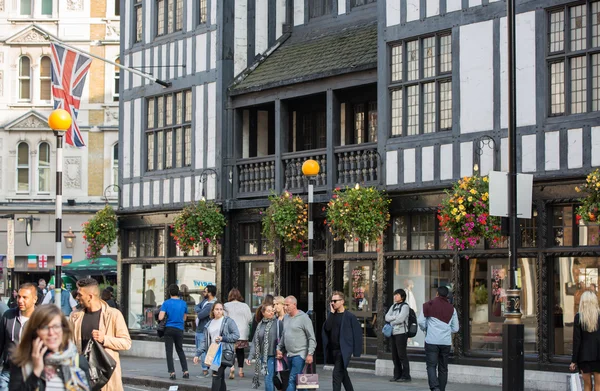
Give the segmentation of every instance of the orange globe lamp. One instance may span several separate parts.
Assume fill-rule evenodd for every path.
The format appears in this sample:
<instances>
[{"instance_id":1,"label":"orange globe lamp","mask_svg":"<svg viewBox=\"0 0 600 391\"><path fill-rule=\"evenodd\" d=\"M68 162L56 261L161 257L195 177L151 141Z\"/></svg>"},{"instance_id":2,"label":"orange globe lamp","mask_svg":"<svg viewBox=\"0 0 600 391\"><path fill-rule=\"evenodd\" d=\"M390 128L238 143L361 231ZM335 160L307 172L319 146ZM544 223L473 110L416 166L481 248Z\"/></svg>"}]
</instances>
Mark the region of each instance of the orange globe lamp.
<instances>
[{"instance_id":1,"label":"orange globe lamp","mask_svg":"<svg viewBox=\"0 0 600 391\"><path fill-rule=\"evenodd\" d=\"M302 171L304 175L308 177L312 177L318 175L320 171L320 167L317 161L313 160L314 159L309 159L304 162L302 166Z\"/></svg>"},{"instance_id":2,"label":"orange globe lamp","mask_svg":"<svg viewBox=\"0 0 600 391\"><path fill-rule=\"evenodd\" d=\"M70 127L72 123L72 118L68 111L61 109L57 109L52 112L48 118L48 124L51 129L58 132L66 132Z\"/></svg>"}]
</instances>

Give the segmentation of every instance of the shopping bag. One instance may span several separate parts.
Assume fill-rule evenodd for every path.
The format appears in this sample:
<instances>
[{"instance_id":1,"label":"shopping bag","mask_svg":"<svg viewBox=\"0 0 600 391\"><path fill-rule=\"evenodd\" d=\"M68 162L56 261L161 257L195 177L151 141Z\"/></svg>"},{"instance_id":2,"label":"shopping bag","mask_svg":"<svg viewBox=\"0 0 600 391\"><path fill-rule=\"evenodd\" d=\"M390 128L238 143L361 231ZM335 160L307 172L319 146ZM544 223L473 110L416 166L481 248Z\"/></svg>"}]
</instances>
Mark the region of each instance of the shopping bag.
<instances>
[{"instance_id":1,"label":"shopping bag","mask_svg":"<svg viewBox=\"0 0 600 391\"><path fill-rule=\"evenodd\" d=\"M318 374L310 374L306 373L306 364L302 373L297 375L296 382L296 389L318 389L319 387Z\"/></svg>"},{"instance_id":2,"label":"shopping bag","mask_svg":"<svg viewBox=\"0 0 600 391\"><path fill-rule=\"evenodd\" d=\"M567 375L567 391L583 391L583 380L579 373L572 373Z\"/></svg>"},{"instance_id":3,"label":"shopping bag","mask_svg":"<svg viewBox=\"0 0 600 391\"><path fill-rule=\"evenodd\" d=\"M275 371L277 372L288 371L289 369L288 361L287 360L287 356L284 354L282 359L276 359L276 366Z\"/></svg>"},{"instance_id":4,"label":"shopping bag","mask_svg":"<svg viewBox=\"0 0 600 391\"><path fill-rule=\"evenodd\" d=\"M215 355L211 365L211 370L213 367L217 368L221 366L222 359L223 353L222 346L220 343L217 351Z\"/></svg>"},{"instance_id":5,"label":"shopping bag","mask_svg":"<svg viewBox=\"0 0 600 391\"><path fill-rule=\"evenodd\" d=\"M209 347L208 351L206 352L205 363L207 366L211 366L216 355L219 350L221 344L217 343L212 343Z\"/></svg>"}]
</instances>

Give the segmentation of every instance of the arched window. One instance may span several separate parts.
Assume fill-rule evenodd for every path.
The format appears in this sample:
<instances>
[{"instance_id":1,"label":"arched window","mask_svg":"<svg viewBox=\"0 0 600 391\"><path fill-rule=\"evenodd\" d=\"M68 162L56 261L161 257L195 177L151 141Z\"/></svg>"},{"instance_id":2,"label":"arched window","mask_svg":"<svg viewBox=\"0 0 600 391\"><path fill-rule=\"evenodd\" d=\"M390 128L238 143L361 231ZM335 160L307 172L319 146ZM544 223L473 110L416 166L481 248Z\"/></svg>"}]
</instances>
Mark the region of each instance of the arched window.
<instances>
[{"instance_id":1,"label":"arched window","mask_svg":"<svg viewBox=\"0 0 600 391\"><path fill-rule=\"evenodd\" d=\"M27 56L22 56L19 61L19 100L31 100L31 60Z\"/></svg>"},{"instance_id":2,"label":"arched window","mask_svg":"<svg viewBox=\"0 0 600 391\"><path fill-rule=\"evenodd\" d=\"M119 152L118 143L115 143L112 149L112 184L117 186L118 182L119 162Z\"/></svg>"},{"instance_id":3,"label":"arched window","mask_svg":"<svg viewBox=\"0 0 600 391\"><path fill-rule=\"evenodd\" d=\"M113 101L118 102L119 100L119 94L120 74L120 68L116 66L114 71L115 73L114 79L113 100ZM120 64L120 57L115 60L116 63Z\"/></svg>"},{"instance_id":4,"label":"arched window","mask_svg":"<svg viewBox=\"0 0 600 391\"><path fill-rule=\"evenodd\" d=\"M40 100L48 101L52 99L51 88L51 61L50 57L46 56L41 58L40 67Z\"/></svg>"},{"instance_id":5,"label":"arched window","mask_svg":"<svg viewBox=\"0 0 600 391\"><path fill-rule=\"evenodd\" d=\"M38 159L38 193L50 193L50 178L51 174L50 163L50 147L47 142L43 142L39 144Z\"/></svg>"},{"instance_id":6,"label":"arched window","mask_svg":"<svg viewBox=\"0 0 600 391\"><path fill-rule=\"evenodd\" d=\"M28 143L22 142L17 145L17 192L29 192L29 148Z\"/></svg>"}]
</instances>

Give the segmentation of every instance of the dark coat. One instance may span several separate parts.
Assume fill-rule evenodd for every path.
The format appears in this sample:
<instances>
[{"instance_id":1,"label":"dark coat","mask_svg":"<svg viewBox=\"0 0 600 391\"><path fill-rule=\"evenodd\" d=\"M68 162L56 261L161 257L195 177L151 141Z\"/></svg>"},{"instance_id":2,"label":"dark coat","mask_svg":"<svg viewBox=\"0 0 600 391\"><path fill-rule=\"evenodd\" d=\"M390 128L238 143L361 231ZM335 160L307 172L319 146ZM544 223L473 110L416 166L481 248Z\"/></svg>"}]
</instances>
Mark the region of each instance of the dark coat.
<instances>
[{"instance_id":1,"label":"dark coat","mask_svg":"<svg viewBox=\"0 0 600 391\"><path fill-rule=\"evenodd\" d=\"M46 382L44 373L42 371L42 377L38 377L32 372L25 380L23 377L23 368L11 364L9 390L12 391L44 391L46 388ZM88 384L90 384L89 364L86 358L81 354L78 361L79 363L79 368L83 370L86 376ZM62 371L58 371L58 376L62 379L64 379Z\"/></svg>"},{"instance_id":2,"label":"dark coat","mask_svg":"<svg viewBox=\"0 0 600 391\"><path fill-rule=\"evenodd\" d=\"M10 354L16 347L20 340L23 325L21 325L19 318L19 310L18 309L10 309L4 313L0 321L0 347L1 361L3 370L10 370L11 365L10 360Z\"/></svg>"},{"instance_id":3,"label":"dark coat","mask_svg":"<svg viewBox=\"0 0 600 391\"><path fill-rule=\"evenodd\" d=\"M346 309L342 318L340 334L340 349L344 363L344 367L348 367L351 356L360 357L363 348L362 329L355 315ZM323 325L322 334L322 339L324 351L325 363L333 363L334 358L329 346L329 336L325 329L325 325ZM331 312L327 314L330 316Z\"/></svg>"},{"instance_id":4,"label":"dark coat","mask_svg":"<svg viewBox=\"0 0 600 391\"><path fill-rule=\"evenodd\" d=\"M600 361L600 328L594 332L587 332L582 329L579 318L579 312L575 316L573 330L573 347L572 362L577 363L588 361ZM600 316L598 321L600 326Z\"/></svg>"}]
</instances>

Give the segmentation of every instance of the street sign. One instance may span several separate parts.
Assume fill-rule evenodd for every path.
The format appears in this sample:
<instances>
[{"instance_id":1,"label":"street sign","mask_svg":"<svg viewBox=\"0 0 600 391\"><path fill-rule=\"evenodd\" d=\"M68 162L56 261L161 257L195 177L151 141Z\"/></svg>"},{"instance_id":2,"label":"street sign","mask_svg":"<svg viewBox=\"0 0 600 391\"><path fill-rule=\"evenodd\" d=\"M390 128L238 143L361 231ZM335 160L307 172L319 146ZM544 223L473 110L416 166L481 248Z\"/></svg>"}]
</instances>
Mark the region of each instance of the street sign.
<instances>
[{"instance_id":1,"label":"street sign","mask_svg":"<svg viewBox=\"0 0 600 391\"><path fill-rule=\"evenodd\" d=\"M10 218L7 222L7 268L12 270L15 266L14 253L14 220Z\"/></svg>"},{"instance_id":2,"label":"street sign","mask_svg":"<svg viewBox=\"0 0 600 391\"><path fill-rule=\"evenodd\" d=\"M489 171L489 196L490 216L508 217L509 212L508 197L508 172ZM518 218L524 218L531 219L532 213L532 203L533 175L529 174L517 174L517 214Z\"/></svg>"}]
</instances>

